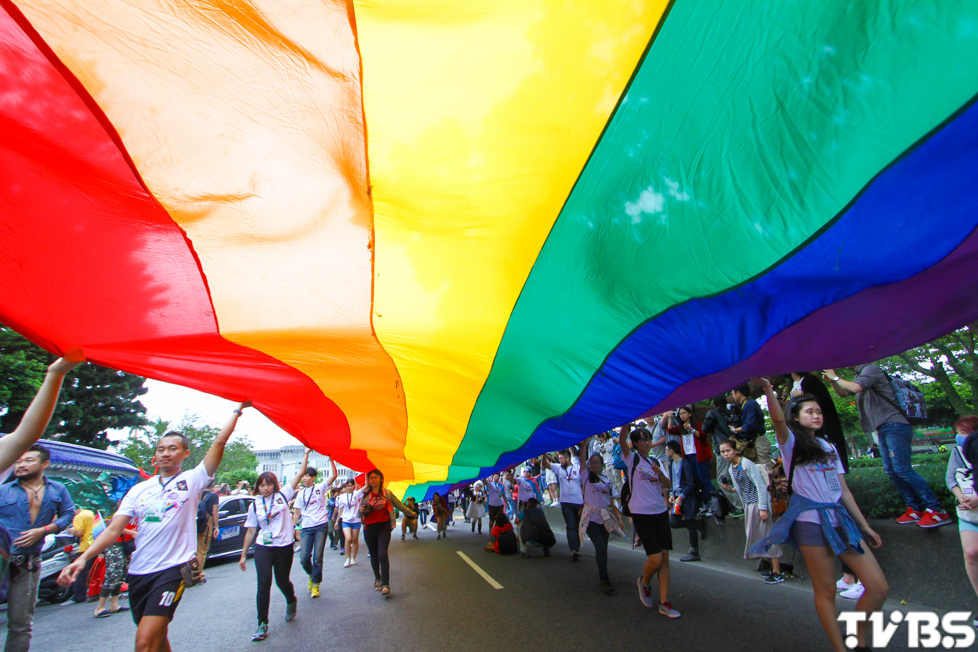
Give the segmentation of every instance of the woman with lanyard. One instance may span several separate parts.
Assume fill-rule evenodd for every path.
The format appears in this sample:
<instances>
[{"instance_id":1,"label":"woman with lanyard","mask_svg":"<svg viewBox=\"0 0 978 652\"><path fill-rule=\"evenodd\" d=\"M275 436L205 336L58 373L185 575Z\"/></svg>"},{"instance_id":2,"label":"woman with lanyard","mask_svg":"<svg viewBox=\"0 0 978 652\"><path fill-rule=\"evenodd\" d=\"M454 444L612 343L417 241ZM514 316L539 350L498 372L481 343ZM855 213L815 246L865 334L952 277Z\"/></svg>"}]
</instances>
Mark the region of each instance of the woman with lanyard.
<instances>
[{"instance_id":1,"label":"woman with lanyard","mask_svg":"<svg viewBox=\"0 0 978 652\"><path fill-rule=\"evenodd\" d=\"M356 557L358 553L361 522L359 513L360 501L364 491L358 489L355 480L351 478L343 485L340 495L336 499L336 513L333 520L342 524L342 530L344 538L344 548L346 557L344 568L356 565Z\"/></svg>"},{"instance_id":2,"label":"woman with lanyard","mask_svg":"<svg viewBox=\"0 0 978 652\"><path fill-rule=\"evenodd\" d=\"M245 522L246 532L239 565L243 572L247 567L247 553L258 532L258 538L254 558L257 575L257 596L258 628L252 637L252 641L261 641L267 637L271 586L273 573L277 585L285 597L287 603L285 621L290 623L296 616L297 600L292 583L289 578L294 554L293 544L294 538L293 521L288 502L296 495L296 489L306 469L309 453L307 449L299 470L288 485L280 488L278 480L274 473L266 472L259 475L252 493L256 497L249 509Z\"/></svg>"},{"instance_id":3,"label":"woman with lanyard","mask_svg":"<svg viewBox=\"0 0 978 652\"><path fill-rule=\"evenodd\" d=\"M374 469L367 473L367 483L361 503L361 515L364 526L364 537L368 548L371 564L375 577L374 588L386 597L390 595L389 578L389 557L388 553L393 525L393 509L397 508L408 517L417 518L417 512L407 507L383 485L384 477L380 470Z\"/></svg>"},{"instance_id":4,"label":"woman with lanyard","mask_svg":"<svg viewBox=\"0 0 978 652\"><path fill-rule=\"evenodd\" d=\"M875 548L881 546L881 538L868 525L845 482L843 465L834 445L815 434L823 425L822 409L813 395L804 394L792 400L786 420L771 384L765 379L756 378L751 381L764 388L769 411L783 457L785 471L789 474L789 491L793 490L787 510L774 525L769 536L751 548L751 552L764 554L772 545L789 543L801 552L813 583L816 611L833 648L839 652L847 649L837 618L835 568L835 557L840 557L862 581L865 590L855 609L866 613L868 618L858 623L858 649L865 649L870 613L881 609L890 590L879 564L864 542Z\"/></svg>"},{"instance_id":5,"label":"woman with lanyard","mask_svg":"<svg viewBox=\"0 0 978 652\"><path fill-rule=\"evenodd\" d=\"M610 479L602 474L605 467L603 456L597 451L588 458L587 454L589 439L581 443L579 454L581 469L586 468L587 472L580 475L584 504L580 519L579 538L583 540L584 532L589 537L595 548L595 557L598 568L600 581L604 592L609 595L615 593L615 589L610 580L607 569L608 545L611 530L623 535L624 525L621 515L613 503L613 498L618 495Z\"/></svg>"},{"instance_id":6,"label":"woman with lanyard","mask_svg":"<svg viewBox=\"0 0 978 652\"><path fill-rule=\"evenodd\" d=\"M639 595L643 605L650 608L657 605L651 594L651 579L657 574L659 591L658 612L670 618L680 618L680 613L674 609L668 599L670 577L669 552L672 548L671 530L664 492L671 488L671 483L656 459L648 457L652 446L652 435L647 428L639 428L630 433L630 424L622 427L619 437L619 442L626 467L626 480L629 484L630 494L627 504L635 530L647 555L643 576L638 578Z\"/></svg>"}]
</instances>

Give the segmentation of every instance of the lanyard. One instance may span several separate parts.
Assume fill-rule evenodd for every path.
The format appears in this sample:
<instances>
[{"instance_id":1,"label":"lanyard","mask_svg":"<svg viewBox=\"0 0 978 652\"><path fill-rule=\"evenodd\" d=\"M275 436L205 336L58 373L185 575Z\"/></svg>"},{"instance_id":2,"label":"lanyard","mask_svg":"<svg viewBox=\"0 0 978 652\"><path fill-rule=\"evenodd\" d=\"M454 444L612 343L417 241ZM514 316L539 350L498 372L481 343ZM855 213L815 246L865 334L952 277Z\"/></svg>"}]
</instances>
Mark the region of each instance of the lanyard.
<instances>
[{"instance_id":1,"label":"lanyard","mask_svg":"<svg viewBox=\"0 0 978 652\"><path fill-rule=\"evenodd\" d=\"M181 474L179 473L173 476L164 484L161 476L157 478L161 486L161 493L165 492L167 487Z\"/></svg>"},{"instance_id":2,"label":"lanyard","mask_svg":"<svg viewBox=\"0 0 978 652\"><path fill-rule=\"evenodd\" d=\"M303 495L303 508L307 507L313 496L315 492L315 486L305 489Z\"/></svg>"},{"instance_id":3,"label":"lanyard","mask_svg":"<svg viewBox=\"0 0 978 652\"><path fill-rule=\"evenodd\" d=\"M262 496L262 502L265 513L266 528L270 528L270 516L268 507L265 501L265 496ZM272 507L274 507L275 500L275 496L273 494L272 499Z\"/></svg>"},{"instance_id":4,"label":"lanyard","mask_svg":"<svg viewBox=\"0 0 978 652\"><path fill-rule=\"evenodd\" d=\"M565 480L566 482L570 483L572 479L573 470L574 468L572 464L567 467L568 468L561 467L564 471L566 475Z\"/></svg>"}]
</instances>

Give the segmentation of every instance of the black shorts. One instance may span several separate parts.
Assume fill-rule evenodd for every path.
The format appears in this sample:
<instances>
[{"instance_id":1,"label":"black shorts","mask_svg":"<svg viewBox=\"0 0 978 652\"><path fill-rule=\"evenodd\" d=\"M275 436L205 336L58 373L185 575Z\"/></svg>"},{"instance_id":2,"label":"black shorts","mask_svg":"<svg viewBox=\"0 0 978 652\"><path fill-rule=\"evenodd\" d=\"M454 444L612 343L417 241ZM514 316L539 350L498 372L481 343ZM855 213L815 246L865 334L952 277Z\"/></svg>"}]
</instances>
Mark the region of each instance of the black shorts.
<instances>
[{"instance_id":1,"label":"black shorts","mask_svg":"<svg viewBox=\"0 0 978 652\"><path fill-rule=\"evenodd\" d=\"M176 566L156 573L141 575L128 574L129 594L129 603L133 619L137 626L143 616L163 616L171 621L184 592L184 587L180 567Z\"/></svg>"},{"instance_id":2,"label":"black shorts","mask_svg":"<svg viewBox=\"0 0 978 652\"><path fill-rule=\"evenodd\" d=\"M672 537L668 512L653 515L633 514L632 518L635 531L637 533L647 555L657 554L664 550L672 550Z\"/></svg>"},{"instance_id":3,"label":"black shorts","mask_svg":"<svg viewBox=\"0 0 978 652\"><path fill-rule=\"evenodd\" d=\"M499 513L503 513L505 509L502 505L498 506L488 505L487 508L489 520L490 528L495 525L497 517Z\"/></svg>"}]
</instances>

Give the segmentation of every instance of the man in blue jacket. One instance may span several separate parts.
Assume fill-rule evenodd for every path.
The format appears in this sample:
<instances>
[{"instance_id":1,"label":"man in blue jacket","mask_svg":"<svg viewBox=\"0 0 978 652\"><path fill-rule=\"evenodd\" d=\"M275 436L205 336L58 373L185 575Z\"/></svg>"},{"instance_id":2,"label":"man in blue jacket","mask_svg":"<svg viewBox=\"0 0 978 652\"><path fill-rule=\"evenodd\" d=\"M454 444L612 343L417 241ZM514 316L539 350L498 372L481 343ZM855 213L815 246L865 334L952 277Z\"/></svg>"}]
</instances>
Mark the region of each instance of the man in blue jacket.
<instances>
[{"instance_id":1,"label":"man in blue jacket","mask_svg":"<svg viewBox=\"0 0 978 652\"><path fill-rule=\"evenodd\" d=\"M763 467L764 471L769 470L772 462L771 455L771 444L765 434L765 418L757 401L750 397L751 392L749 384L745 383L733 390L732 397L741 410L741 426L731 429L731 431L749 442L753 443L756 453L755 458L751 460Z\"/></svg>"}]
</instances>

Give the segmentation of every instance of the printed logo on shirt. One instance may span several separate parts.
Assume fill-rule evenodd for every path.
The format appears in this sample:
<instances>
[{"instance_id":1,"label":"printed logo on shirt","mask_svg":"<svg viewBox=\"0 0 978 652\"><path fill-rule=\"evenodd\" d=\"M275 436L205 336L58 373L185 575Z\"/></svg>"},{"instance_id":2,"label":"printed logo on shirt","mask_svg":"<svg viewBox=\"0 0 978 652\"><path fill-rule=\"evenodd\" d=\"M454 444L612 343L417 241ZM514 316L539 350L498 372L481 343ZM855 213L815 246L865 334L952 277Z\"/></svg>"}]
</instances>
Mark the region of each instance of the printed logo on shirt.
<instances>
[{"instance_id":1,"label":"printed logo on shirt","mask_svg":"<svg viewBox=\"0 0 978 652\"><path fill-rule=\"evenodd\" d=\"M177 489L181 491L186 491L188 490L188 486L186 481L184 480L179 480L176 484Z\"/></svg>"}]
</instances>

